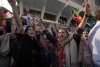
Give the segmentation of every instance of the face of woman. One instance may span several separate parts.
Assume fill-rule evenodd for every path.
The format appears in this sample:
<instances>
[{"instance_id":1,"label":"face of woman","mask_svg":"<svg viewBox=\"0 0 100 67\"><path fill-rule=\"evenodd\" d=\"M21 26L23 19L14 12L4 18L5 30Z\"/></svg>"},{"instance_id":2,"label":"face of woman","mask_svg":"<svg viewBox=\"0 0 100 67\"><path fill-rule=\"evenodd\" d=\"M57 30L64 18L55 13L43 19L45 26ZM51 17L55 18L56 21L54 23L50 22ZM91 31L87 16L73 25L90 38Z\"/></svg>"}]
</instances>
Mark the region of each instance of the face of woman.
<instances>
[{"instance_id":1,"label":"face of woman","mask_svg":"<svg viewBox=\"0 0 100 67\"><path fill-rule=\"evenodd\" d=\"M85 31L83 33L83 38L87 40L88 38L88 33L89 32Z\"/></svg>"},{"instance_id":2,"label":"face of woman","mask_svg":"<svg viewBox=\"0 0 100 67\"><path fill-rule=\"evenodd\" d=\"M58 31L58 37L60 42L61 40L61 42L65 40L68 36L68 35L65 30L61 29Z\"/></svg>"},{"instance_id":3,"label":"face of woman","mask_svg":"<svg viewBox=\"0 0 100 67\"><path fill-rule=\"evenodd\" d=\"M28 36L30 37L34 37L35 35L35 33L33 27L29 27L27 31Z\"/></svg>"}]
</instances>

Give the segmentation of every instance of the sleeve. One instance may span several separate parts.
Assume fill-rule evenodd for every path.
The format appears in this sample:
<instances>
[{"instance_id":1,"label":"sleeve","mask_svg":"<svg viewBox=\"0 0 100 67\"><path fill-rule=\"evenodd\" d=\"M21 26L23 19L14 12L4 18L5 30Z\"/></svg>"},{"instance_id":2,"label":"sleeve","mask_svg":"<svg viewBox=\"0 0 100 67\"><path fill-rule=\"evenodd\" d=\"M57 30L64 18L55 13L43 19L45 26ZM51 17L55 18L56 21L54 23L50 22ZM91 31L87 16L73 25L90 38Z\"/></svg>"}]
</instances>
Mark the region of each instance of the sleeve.
<instances>
[{"instance_id":1,"label":"sleeve","mask_svg":"<svg viewBox=\"0 0 100 67\"><path fill-rule=\"evenodd\" d=\"M36 36L37 40L40 40L40 35L44 35L43 34L41 31L36 31Z\"/></svg>"},{"instance_id":2,"label":"sleeve","mask_svg":"<svg viewBox=\"0 0 100 67\"><path fill-rule=\"evenodd\" d=\"M57 40L46 30L43 31L43 32L47 37L51 43L55 46L56 46L57 42Z\"/></svg>"}]
</instances>

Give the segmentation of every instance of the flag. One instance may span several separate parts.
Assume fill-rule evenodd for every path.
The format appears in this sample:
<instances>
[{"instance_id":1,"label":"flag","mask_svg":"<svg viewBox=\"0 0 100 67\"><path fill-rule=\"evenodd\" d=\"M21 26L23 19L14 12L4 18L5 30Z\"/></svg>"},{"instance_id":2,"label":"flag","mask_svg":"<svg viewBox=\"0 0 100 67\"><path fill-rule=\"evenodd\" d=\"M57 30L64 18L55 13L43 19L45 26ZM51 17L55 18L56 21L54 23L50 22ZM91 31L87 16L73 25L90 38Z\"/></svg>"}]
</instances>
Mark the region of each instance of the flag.
<instances>
[{"instance_id":1,"label":"flag","mask_svg":"<svg viewBox=\"0 0 100 67\"><path fill-rule=\"evenodd\" d=\"M78 24L82 21L82 17L78 15L74 14L73 14L72 18L73 17L72 19L76 21Z\"/></svg>"},{"instance_id":2,"label":"flag","mask_svg":"<svg viewBox=\"0 0 100 67\"><path fill-rule=\"evenodd\" d=\"M72 15L72 20L73 20L79 24L82 20L82 18L83 17L79 16L79 12L80 11L76 10L70 6L70 8Z\"/></svg>"},{"instance_id":3,"label":"flag","mask_svg":"<svg viewBox=\"0 0 100 67\"><path fill-rule=\"evenodd\" d=\"M12 15L11 15L8 13L2 13L0 16L0 25L4 28L6 28L10 25L12 24L10 23Z\"/></svg>"},{"instance_id":4,"label":"flag","mask_svg":"<svg viewBox=\"0 0 100 67\"><path fill-rule=\"evenodd\" d=\"M79 15L79 11L70 6L70 10L72 14L76 14Z\"/></svg>"},{"instance_id":5,"label":"flag","mask_svg":"<svg viewBox=\"0 0 100 67\"><path fill-rule=\"evenodd\" d=\"M90 15L89 19L87 21L87 25L85 25L92 28L96 23L96 21L94 17L94 16ZM84 16L84 12L82 11L78 14L82 17Z\"/></svg>"},{"instance_id":6,"label":"flag","mask_svg":"<svg viewBox=\"0 0 100 67\"><path fill-rule=\"evenodd\" d=\"M6 19L12 18L13 16L14 15L9 12L6 13L3 13L3 17Z\"/></svg>"}]
</instances>

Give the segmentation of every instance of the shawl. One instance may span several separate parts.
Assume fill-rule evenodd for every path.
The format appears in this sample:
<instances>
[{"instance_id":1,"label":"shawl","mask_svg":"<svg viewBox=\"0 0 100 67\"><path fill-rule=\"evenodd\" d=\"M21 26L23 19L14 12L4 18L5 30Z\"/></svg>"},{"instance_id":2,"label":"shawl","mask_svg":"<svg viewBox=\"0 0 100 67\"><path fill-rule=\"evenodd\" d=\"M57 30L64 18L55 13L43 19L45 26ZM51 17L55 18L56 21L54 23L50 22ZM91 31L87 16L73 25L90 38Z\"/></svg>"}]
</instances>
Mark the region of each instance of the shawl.
<instances>
[{"instance_id":1,"label":"shawl","mask_svg":"<svg viewBox=\"0 0 100 67\"><path fill-rule=\"evenodd\" d=\"M18 55L15 67L40 67L39 64L40 66L40 61L39 63L40 59L40 49L39 44L35 37L34 36L33 40L27 35L24 34L24 35L21 36L23 37L19 37L22 38L19 44L20 46ZM20 35L21 34L17 35L17 37L20 36ZM20 38L18 38L18 39L19 39Z\"/></svg>"},{"instance_id":2,"label":"shawl","mask_svg":"<svg viewBox=\"0 0 100 67\"><path fill-rule=\"evenodd\" d=\"M79 49L78 62L82 62L80 63L87 65L85 64L90 65L92 66L90 66L89 67L93 66L92 65L92 56L90 49L88 45L88 43L85 43L87 42L83 39L82 38L80 44Z\"/></svg>"},{"instance_id":3,"label":"shawl","mask_svg":"<svg viewBox=\"0 0 100 67\"><path fill-rule=\"evenodd\" d=\"M70 36L65 40L66 41L62 43L63 47L62 45L62 49L65 54L65 61L66 67L75 67L77 63L77 46L75 40L73 38L73 34L68 35ZM60 67L62 67L61 64ZM61 55L61 54L60 53L60 55ZM60 56L60 58L61 58L61 57ZM60 60L60 62L61 62L61 61Z\"/></svg>"},{"instance_id":4,"label":"shawl","mask_svg":"<svg viewBox=\"0 0 100 67\"><path fill-rule=\"evenodd\" d=\"M0 53L2 56L6 56L9 52L10 48L9 47L10 33L6 33L8 34L5 34L1 36L0 37Z\"/></svg>"},{"instance_id":5,"label":"shawl","mask_svg":"<svg viewBox=\"0 0 100 67\"><path fill-rule=\"evenodd\" d=\"M52 53L50 52L54 53L55 52L55 48L53 44L45 37L42 35L40 35L40 44L43 50L47 52L48 53ZM48 41L49 41L49 43L45 42Z\"/></svg>"}]
</instances>

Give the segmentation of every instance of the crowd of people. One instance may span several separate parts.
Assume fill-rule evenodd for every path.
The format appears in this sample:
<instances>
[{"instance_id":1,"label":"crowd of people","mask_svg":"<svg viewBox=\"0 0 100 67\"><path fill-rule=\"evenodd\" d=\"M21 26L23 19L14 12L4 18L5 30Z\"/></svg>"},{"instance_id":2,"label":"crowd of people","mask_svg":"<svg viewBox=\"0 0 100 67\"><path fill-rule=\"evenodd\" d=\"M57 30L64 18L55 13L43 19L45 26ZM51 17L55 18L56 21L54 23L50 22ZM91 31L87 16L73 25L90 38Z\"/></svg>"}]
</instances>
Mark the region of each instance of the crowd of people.
<instances>
[{"instance_id":1,"label":"crowd of people","mask_svg":"<svg viewBox=\"0 0 100 67\"><path fill-rule=\"evenodd\" d=\"M91 14L91 11L88 3L85 3L84 6L84 13L83 18L81 22L76 29L72 32L71 32L66 28L55 24L51 24L47 25L46 23L43 23L42 19L38 18L32 18L29 12L30 11L26 9L24 13L21 18L19 15L16 4L16 0L8 0L12 8L14 17L13 15L10 19L8 19L4 17L3 20L6 20L2 22L4 23L4 22L6 23L6 27L0 27L0 67L100 67L100 49L99 51L100 43L99 35L100 36L99 32L100 30L100 8L99 8L96 10L95 19L97 23L96 24L91 30L86 29L85 27L88 20ZM0 14L4 13L3 9L0 8ZM1 24L3 23L1 22L0 22Z\"/></svg>"}]
</instances>

